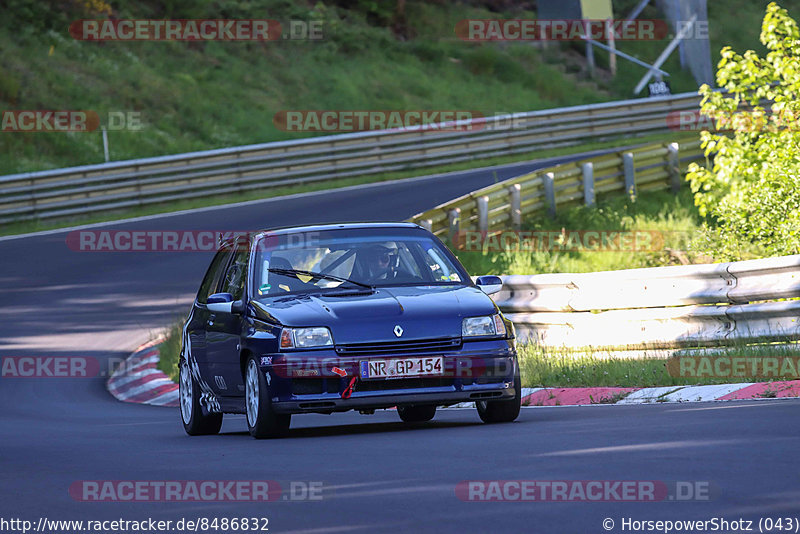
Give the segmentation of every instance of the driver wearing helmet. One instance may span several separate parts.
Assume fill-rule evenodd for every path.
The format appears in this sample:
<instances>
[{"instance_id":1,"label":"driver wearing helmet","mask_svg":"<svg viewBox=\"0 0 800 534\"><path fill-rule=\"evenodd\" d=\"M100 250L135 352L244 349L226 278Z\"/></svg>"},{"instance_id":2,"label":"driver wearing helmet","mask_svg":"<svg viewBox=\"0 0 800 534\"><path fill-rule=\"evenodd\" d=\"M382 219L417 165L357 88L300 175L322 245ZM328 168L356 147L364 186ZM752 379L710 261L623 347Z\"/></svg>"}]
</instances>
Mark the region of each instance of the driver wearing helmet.
<instances>
[{"instance_id":1,"label":"driver wearing helmet","mask_svg":"<svg viewBox=\"0 0 800 534\"><path fill-rule=\"evenodd\" d=\"M380 245L375 245L363 250L364 262L369 280L381 280L393 278L395 273L396 255L393 249Z\"/></svg>"}]
</instances>

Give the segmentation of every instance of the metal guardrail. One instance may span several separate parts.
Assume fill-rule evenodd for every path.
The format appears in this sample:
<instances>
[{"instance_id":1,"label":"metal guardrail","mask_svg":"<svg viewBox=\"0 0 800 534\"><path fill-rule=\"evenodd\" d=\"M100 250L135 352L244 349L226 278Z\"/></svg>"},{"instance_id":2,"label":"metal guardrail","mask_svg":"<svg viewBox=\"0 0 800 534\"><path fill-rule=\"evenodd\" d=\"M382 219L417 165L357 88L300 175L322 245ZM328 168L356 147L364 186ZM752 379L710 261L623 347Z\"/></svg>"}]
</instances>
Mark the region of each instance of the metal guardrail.
<instances>
[{"instance_id":1,"label":"metal guardrail","mask_svg":"<svg viewBox=\"0 0 800 534\"><path fill-rule=\"evenodd\" d=\"M600 351L635 351L739 344L760 341L788 341L800 339L800 300L777 300L800 298L800 255L717 264L665 267L579 274L550 274L504 277L504 289L495 296L495 301L514 323L521 340L535 342L544 347Z\"/></svg>"},{"instance_id":2,"label":"metal guardrail","mask_svg":"<svg viewBox=\"0 0 800 534\"><path fill-rule=\"evenodd\" d=\"M71 216L209 196L239 193L266 188L370 175L531 152L536 150L580 144L589 140L628 139L636 135L668 131L667 115L672 112L699 109L700 97L694 92L670 97L632 100L541 111L476 120L474 131L465 132L442 129L377 131L319 137L152 158L0 176L0 223Z\"/></svg>"},{"instance_id":3,"label":"metal guardrail","mask_svg":"<svg viewBox=\"0 0 800 534\"><path fill-rule=\"evenodd\" d=\"M587 205L594 205L597 195L625 192L634 196L642 191L672 188L675 192L681 187L683 172L690 162L705 162L700 140L682 145L675 143L656 144L539 170L500 182L447 202L408 219L428 229L441 238L455 244L459 231L474 230L490 233L494 231L520 228L524 216L539 212L554 215L557 209L582 202Z\"/></svg>"}]
</instances>

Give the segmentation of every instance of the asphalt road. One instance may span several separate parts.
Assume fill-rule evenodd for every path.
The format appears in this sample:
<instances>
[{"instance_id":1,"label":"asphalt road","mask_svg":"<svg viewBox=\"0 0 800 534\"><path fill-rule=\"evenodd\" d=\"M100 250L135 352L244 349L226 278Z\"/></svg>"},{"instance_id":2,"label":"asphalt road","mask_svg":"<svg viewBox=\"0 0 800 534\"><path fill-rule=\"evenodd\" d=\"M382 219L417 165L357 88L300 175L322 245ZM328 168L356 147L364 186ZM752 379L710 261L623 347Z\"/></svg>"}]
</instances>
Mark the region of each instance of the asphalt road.
<instances>
[{"instance_id":1,"label":"asphalt road","mask_svg":"<svg viewBox=\"0 0 800 534\"><path fill-rule=\"evenodd\" d=\"M268 517L270 532L534 532L563 533L606 532L601 522L608 517L616 523L611 532L621 532L623 518L642 520L734 519L788 516L800 518L800 477L797 420L800 401L788 400L711 404L525 409L516 424L483 426L473 410L442 410L431 424L408 428L392 413L295 416L290 438L276 441L252 441L241 417L227 417L221 436L190 438L183 433L176 410L118 403L105 391L102 378L0 378L0 477L0 531L11 531L8 519L124 520ZM91 356L102 363L122 357L156 330L186 310L210 258L207 253L95 253L71 251L66 245L64 232L0 241L0 295L0 356ZM494 181L491 172L474 171L425 179L388 183L109 225L113 229L254 229L276 225L366 220L401 220L418 211ZM710 488L710 499L675 502L465 502L456 497L456 485L463 481L497 479L683 482ZM85 480L271 480L288 490L291 483L321 483L321 500L299 502L80 502L69 494L70 485ZM534 163L497 170L501 180L542 164Z\"/></svg>"}]
</instances>

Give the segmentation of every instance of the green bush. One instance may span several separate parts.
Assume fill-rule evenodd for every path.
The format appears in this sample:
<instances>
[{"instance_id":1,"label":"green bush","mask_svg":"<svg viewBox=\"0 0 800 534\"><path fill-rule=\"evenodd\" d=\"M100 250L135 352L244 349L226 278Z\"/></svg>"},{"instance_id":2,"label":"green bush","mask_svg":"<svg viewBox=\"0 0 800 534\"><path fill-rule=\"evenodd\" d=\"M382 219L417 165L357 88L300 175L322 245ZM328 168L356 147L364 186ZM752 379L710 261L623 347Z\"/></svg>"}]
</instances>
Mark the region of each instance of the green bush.
<instances>
[{"instance_id":1,"label":"green bush","mask_svg":"<svg viewBox=\"0 0 800 534\"><path fill-rule=\"evenodd\" d=\"M800 30L787 11L771 2L764 19L760 39L769 52L763 58L752 50L740 55L727 46L718 65L717 83L731 94L728 98L706 86L701 88L703 114L715 118L718 130L730 130L731 134L703 132L702 137L706 153L715 157L713 168L707 169L692 164L688 177L698 209L707 220L694 246L721 260L734 260L755 257L796 254L800 251L800 204L800 130L797 125L800 114ZM759 104L763 98L773 102L771 112Z\"/></svg>"}]
</instances>

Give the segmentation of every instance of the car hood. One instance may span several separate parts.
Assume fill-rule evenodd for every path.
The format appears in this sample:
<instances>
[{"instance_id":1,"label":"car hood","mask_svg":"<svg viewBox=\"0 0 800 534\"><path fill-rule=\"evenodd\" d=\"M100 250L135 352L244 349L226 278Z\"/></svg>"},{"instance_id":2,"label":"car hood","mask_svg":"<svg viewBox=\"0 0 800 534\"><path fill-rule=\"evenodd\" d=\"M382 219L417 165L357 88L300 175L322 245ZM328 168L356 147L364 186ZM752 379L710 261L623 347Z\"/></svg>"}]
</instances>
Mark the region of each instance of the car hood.
<instances>
[{"instance_id":1,"label":"car hood","mask_svg":"<svg viewBox=\"0 0 800 534\"><path fill-rule=\"evenodd\" d=\"M397 341L398 337L394 333L394 327L399 324L403 330L401 339L419 339L460 336L462 319L470 316L489 315L495 312L495 304L479 288L460 286L416 286L406 287L377 288L374 292L342 292L342 296L324 295L289 295L281 297L273 297L252 301L257 317L264 320L288 326L329 326L336 344L372 341Z\"/></svg>"}]
</instances>

